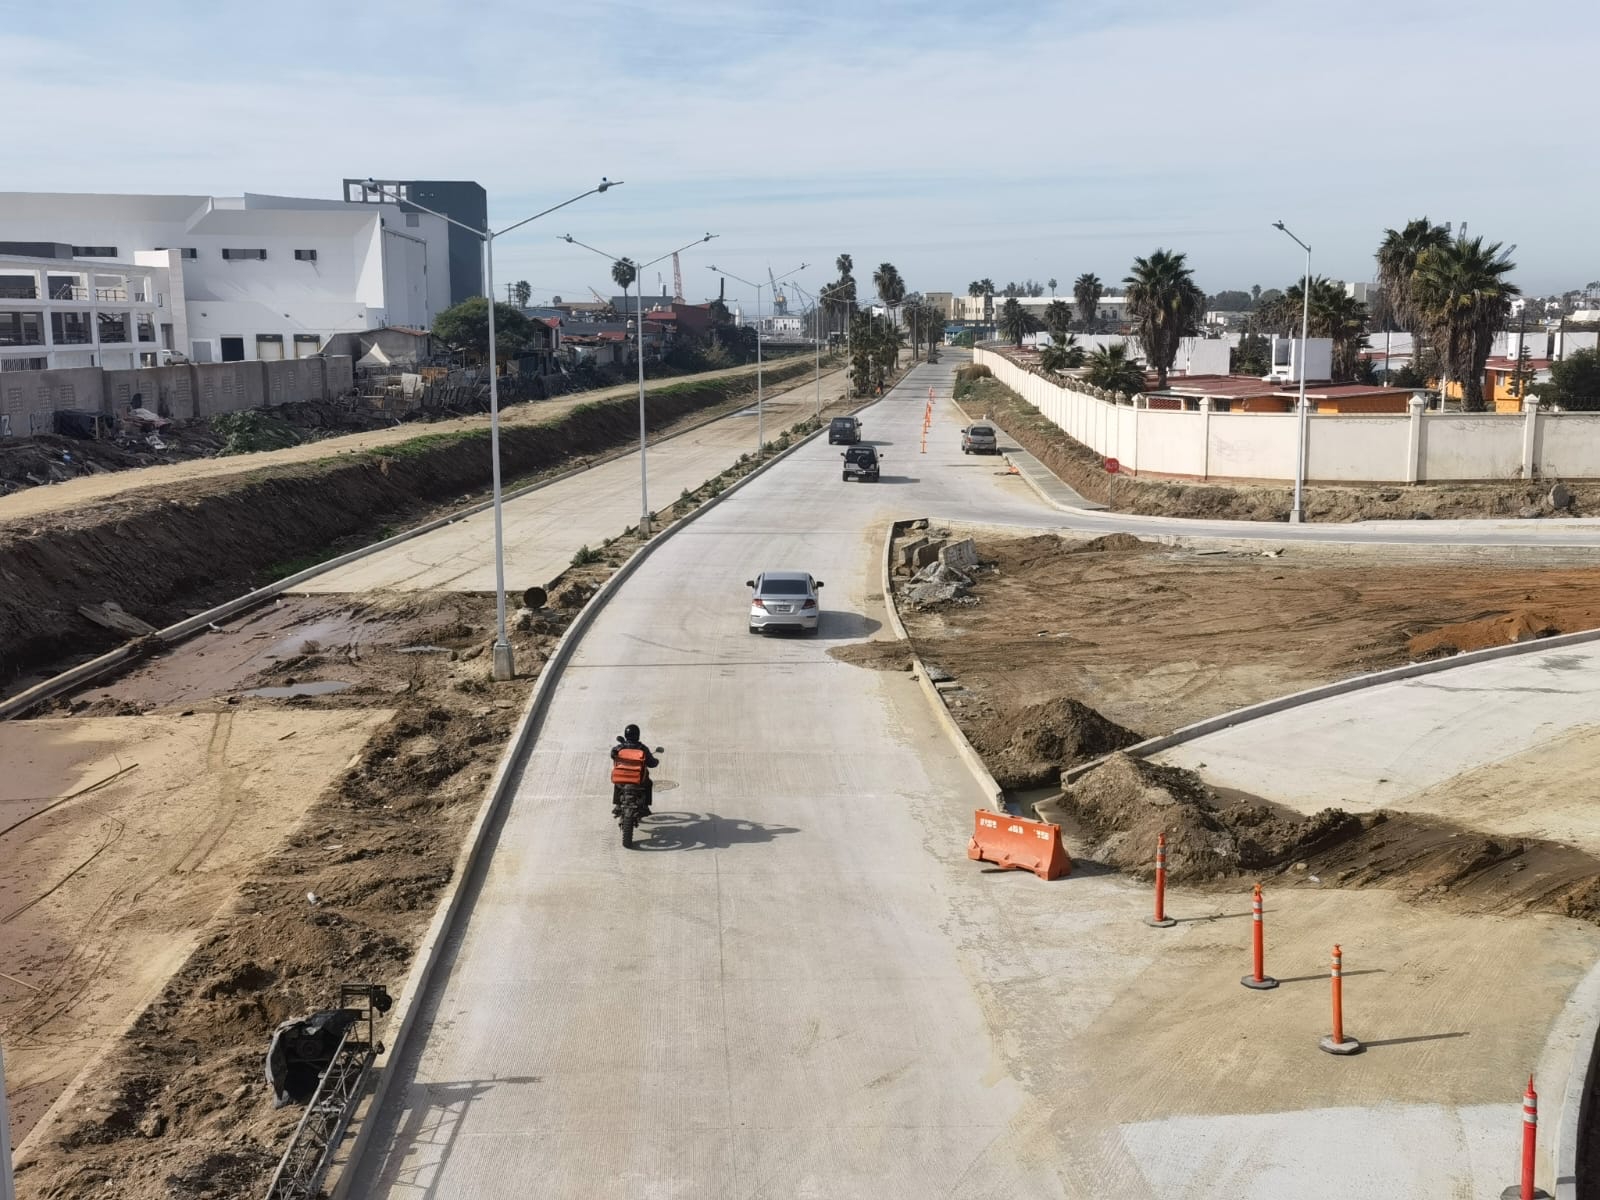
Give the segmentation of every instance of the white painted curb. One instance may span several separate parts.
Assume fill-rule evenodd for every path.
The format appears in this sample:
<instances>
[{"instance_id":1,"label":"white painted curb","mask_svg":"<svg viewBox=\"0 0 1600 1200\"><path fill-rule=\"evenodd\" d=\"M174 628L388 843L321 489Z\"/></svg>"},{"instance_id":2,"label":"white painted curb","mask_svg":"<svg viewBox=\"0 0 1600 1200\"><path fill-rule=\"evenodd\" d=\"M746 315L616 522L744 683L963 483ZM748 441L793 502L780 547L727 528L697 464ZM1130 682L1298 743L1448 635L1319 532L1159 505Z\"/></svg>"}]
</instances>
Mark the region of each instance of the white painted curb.
<instances>
[{"instance_id":1,"label":"white painted curb","mask_svg":"<svg viewBox=\"0 0 1600 1200\"><path fill-rule=\"evenodd\" d=\"M992 811L1005 812L1004 793L956 721L930 679L925 665L915 650L897 610L893 592L892 560L894 538L911 525L910 520L892 521L885 533L880 565L881 586L890 628L897 638L905 644L913 665L917 681L937 720L980 789L985 795Z\"/></svg>"}]
</instances>

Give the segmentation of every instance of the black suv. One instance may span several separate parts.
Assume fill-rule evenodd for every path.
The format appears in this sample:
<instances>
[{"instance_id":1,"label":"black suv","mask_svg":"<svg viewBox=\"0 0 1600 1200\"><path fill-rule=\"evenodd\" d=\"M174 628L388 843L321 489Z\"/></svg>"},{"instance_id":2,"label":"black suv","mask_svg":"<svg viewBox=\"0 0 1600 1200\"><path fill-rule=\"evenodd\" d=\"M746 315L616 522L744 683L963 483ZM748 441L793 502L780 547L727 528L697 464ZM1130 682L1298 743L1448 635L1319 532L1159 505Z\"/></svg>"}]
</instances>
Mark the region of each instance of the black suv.
<instances>
[{"instance_id":1,"label":"black suv","mask_svg":"<svg viewBox=\"0 0 1600 1200\"><path fill-rule=\"evenodd\" d=\"M842 479L847 482L854 478L860 481L878 481L880 477L881 461L879 454L872 445L854 446L840 455L844 460L842 474Z\"/></svg>"},{"instance_id":2,"label":"black suv","mask_svg":"<svg viewBox=\"0 0 1600 1200\"><path fill-rule=\"evenodd\" d=\"M828 431L828 440L830 444L836 444L855 445L859 442L861 425L855 417L843 416L833 418L830 423Z\"/></svg>"}]
</instances>

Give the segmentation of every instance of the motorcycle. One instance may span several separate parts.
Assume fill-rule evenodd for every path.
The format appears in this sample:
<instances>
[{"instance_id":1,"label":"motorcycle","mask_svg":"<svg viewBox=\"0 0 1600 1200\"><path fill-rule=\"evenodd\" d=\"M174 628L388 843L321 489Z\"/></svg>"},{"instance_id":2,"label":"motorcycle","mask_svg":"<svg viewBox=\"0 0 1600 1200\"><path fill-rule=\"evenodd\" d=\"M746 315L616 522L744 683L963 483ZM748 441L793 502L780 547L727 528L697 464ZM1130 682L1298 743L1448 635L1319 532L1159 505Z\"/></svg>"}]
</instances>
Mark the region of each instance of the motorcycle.
<instances>
[{"instance_id":1,"label":"motorcycle","mask_svg":"<svg viewBox=\"0 0 1600 1200\"><path fill-rule=\"evenodd\" d=\"M613 814L620 824L623 848L633 848L635 830L649 810L649 769L645 761L645 753L642 749L625 748L617 752L613 762L611 780L614 786ZM660 755L665 751L660 747L656 747L653 754ZM618 735L618 744L625 740Z\"/></svg>"}]
</instances>

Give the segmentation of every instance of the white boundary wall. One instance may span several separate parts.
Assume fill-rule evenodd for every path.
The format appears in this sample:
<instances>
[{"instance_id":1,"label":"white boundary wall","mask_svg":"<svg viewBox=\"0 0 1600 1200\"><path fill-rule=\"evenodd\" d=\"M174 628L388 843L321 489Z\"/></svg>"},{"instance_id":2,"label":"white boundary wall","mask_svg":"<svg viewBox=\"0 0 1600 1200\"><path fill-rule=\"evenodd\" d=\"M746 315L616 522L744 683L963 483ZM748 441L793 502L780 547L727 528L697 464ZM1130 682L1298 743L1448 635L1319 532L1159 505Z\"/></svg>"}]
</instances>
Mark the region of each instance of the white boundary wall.
<instances>
[{"instance_id":1,"label":"white boundary wall","mask_svg":"<svg viewBox=\"0 0 1600 1200\"><path fill-rule=\"evenodd\" d=\"M1397 483L1529 478L1600 478L1600 413L1552 413L1533 410L1520 414L1424 413L1418 400L1406 415L1313 415L1308 424L1306 471L1309 480L1330 483ZM1016 364L1001 354L978 346L973 358L1075 440L1097 453L1118 460L1122 473L1198 479L1281 481L1295 478L1296 415L1164 410L1105 400L1075 386L1064 386Z\"/></svg>"}]
</instances>

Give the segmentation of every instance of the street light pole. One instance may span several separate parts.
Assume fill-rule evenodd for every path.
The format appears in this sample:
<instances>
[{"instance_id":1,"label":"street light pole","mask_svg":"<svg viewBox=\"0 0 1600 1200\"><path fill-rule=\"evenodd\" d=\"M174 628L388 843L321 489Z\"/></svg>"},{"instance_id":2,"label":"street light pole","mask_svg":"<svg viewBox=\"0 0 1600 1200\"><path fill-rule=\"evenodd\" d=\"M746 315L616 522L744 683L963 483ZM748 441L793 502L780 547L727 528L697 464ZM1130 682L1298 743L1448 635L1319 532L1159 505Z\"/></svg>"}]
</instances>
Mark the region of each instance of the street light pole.
<instances>
[{"instance_id":1,"label":"street light pole","mask_svg":"<svg viewBox=\"0 0 1600 1200\"><path fill-rule=\"evenodd\" d=\"M514 655L507 634L501 475L500 467L495 316L493 280L493 245L494 239L588 196L604 192L624 182L603 179L596 187L497 231L473 226L399 195L391 196L373 177L363 181L363 190L433 215L482 239L485 247L485 273L490 395L493 530L496 588L496 638L492 652L492 677L499 682L515 677Z\"/></svg>"},{"instance_id":2,"label":"street light pole","mask_svg":"<svg viewBox=\"0 0 1600 1200\"><path fill-rule=\"evenodd\" d=\"M757 380L758 384L757 425L757 447L756 460L760 461L764 448L764 413L762 304L761 297L764 284L754 283L710 265L707 269L755 289L757 298ZM809 263L803 263L790 271L771 279L772 285L808 267Z\"/></svg>"},{"instance_id":3,"label":"street light pole","mask_svg":"<svg viewBox=\"0 0 1600 1200\"><path fill-rule=\"evenodd\" d=\"M1308 425L1308 412L1306 395L1307 379L1309 296L1311 285L1311 247L1296 236L1279 220L1273 226L1283 232L1305 250L1306 262L1303 290L1302 332L1300 347L1296 469L1294 500L1289 519L1291 523L1303 523L1305 518L1303 496L1306 462Z\"/></svg>"},{"instance_id":4,"label":"street light pole","mask_svg":"<svg viewBox=\"0 0 1600 1200\"><path fill-rule=\"evenodd\" d=\"M709 233L654 259L635 265L635 328L638 376L639 449L641 472L641 518L639 528L643 538L648 539L651 535L652 514L648 502L647 477L647 436L643 338L642 281L645 269L694 246L709 241L719 235ZM567 233L558 239L588 250L616 264L623 260L602 250L582 242Z\"/></svg>"}]
</instances>

